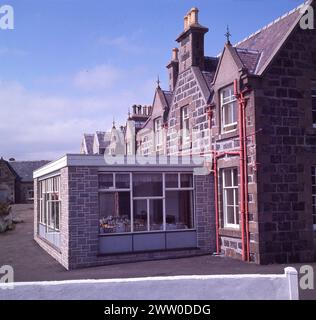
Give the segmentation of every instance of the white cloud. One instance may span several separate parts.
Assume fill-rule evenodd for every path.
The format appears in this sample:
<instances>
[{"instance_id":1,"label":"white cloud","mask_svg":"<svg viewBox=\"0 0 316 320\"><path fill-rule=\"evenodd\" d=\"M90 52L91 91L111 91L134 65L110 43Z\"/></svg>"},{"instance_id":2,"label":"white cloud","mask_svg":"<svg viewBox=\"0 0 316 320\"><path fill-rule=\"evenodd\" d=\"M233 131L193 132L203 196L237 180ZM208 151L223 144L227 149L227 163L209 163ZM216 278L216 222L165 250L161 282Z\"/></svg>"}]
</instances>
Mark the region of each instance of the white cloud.
<instances>
[{"instance_id":1,"label":"white cloud","mask_svg":"<svg viewBox=\"0 0 316 320\"><path fill-rule=\"evenodd\" d=\"M111 38L106 36L102 36L97 40L98 44L104 46L108 46L116 48L126 53L137 54L143 53L144 49L141 45L137 45L136 42L136 34L135 34L127 36L123 35L113 38Z\"/></svg>"},{"instance_id":2,"label":"white cloud","mask_svg":"<svg viewBox=\"0 0 316 320\"><path fill-rule=\"evenodd\" d=\"M79 153L81 138L83 133L93 133L97 130L109 130L114 116L117 122L123 124L126 119L128 108L135 103L151 103L153 93L151 84L155 82L147 79L135 81L130 85L123 84L114 88L111 83L117 78L115 68L101 66L95 67L88 77L78 74L71 78L78 79L80 88L90 88L90 92L76 95L74 91L68 92L73 95L53 95L29 90L19 83L0 82L0 100L1 104L0 111L0 155L7 159L14 156L17 160L40 159L52 160L67 153ZM94 91L101 86L98 84L102 79L104 91ZM103 82L110 81L110 77L112 81L105 86ZM110 76L108 70L115 70ZM128 80L132 75L126 75Z\"/></svg>"},{"instance_id":3,"label":"white cloud","mask_svg":"<svg viewBox=\"0 0 316 320\"><path fill-rule=\"evenodd\" d=\"M17 56L22 57L27 55L28 53L27 51L19 49L13 48L4 47L0 47L0 56L3 56L7 55L12 56Z\"/></svg>"},{"instance_id":4,"label":"white cloud","mask_svg":"<svg viewBox=\"0 0 316 320\"><path fill-rule=\"evenodd\" d=\"M122 77L122 73L119 69L114 67L110 65L99 65L91 69L83 70L77 73L74 77L74 83L77 87L86 91L95 91L108 89L114 86Z\"/></svg>"}]
</instances>

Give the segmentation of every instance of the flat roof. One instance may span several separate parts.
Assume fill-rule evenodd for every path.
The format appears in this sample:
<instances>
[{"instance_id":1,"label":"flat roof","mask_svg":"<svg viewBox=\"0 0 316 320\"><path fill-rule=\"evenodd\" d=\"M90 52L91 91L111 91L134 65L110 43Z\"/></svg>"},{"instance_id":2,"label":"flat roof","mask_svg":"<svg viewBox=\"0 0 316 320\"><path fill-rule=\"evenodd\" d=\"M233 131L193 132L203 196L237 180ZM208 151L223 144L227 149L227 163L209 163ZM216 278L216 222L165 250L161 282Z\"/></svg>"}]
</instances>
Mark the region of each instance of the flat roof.
<instances>
[{"instance_id":1,"label":"flat roof","mask_svg":"<svg viewBox=\"0 0 316 320\"><path fill-rule=\"evenodd\" d=\"M65 167L98 167L104 171L108 170L113 171L140 171L146 169L146 171L150 170L157 171L189 170L192 171L196 168L202 168L205 166L206 158L198 156L167 156L163 155L151 156L137 156L139 155L130 156L120 155L116 156L69 154L68 154L34 171L33 176L34 179L56 172Z\"/></svg>"}]
</instances>

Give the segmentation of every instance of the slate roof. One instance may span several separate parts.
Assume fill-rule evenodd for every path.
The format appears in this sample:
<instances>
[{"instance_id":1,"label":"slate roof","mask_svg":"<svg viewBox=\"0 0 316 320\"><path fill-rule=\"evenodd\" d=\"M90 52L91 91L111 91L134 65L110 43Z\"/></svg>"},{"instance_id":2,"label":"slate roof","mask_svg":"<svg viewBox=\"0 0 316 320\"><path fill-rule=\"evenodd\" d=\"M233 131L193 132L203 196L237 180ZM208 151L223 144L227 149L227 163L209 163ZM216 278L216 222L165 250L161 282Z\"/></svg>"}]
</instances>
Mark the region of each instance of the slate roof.
<instances>
[{"instance_id":1,"label":"slate roof","mask_svg":"<svg viewBox=\"0 0 316 320\"><path fill-rule=\"evenodd\" d=\"M42 161L9 161L8 163L10 167L14 170L22 182L32 182L33 180L33 171L34 171L45 165L51 161L44 160L40 160Z\"/></svg>"},{"instance_id":2,"label":"slate roof","mask_svg":"<svg viewBox=\"0 0 316 320\"><path fill-rule=\"evenodd\" d=\"M163 91L165 98L165 99L167 103L169 108L170 108L170 107L172 103L173 93L170 91Z\"/></svg>"},{"instance_id":3,"label":"slate roof","mask_svg":"<svg viewBox=\"0 0 316 320\"><path fill-rule=\"evenodd\" d=\"M109 132L104 132L98 131L97 133L96 131L96 136L98 140L97 139L99 147L100 148L107 148L111 141L111 133Z\"/></svg>"},{"instance_id":4,"label":"slate roof","mask_svg":"<svg viewBox=\"0 0 316 320\"><path fill-rule=\"evenodd\" d=\"M310 0L284 15L242 41L234 45L241 60L245 67L249 68L249 72L260 75L265 69L289 35L292 30L294 29L298 22L304 11L300 10L306 5L308 5L313 1Z\"/></svg>"},{"instance_id":5,"label":"slate roof","mask_svg":"<svg viewBox=\"0 0 316 320\"><path fill-rule=\"evenodd\" d=\"M93 154L93 148L94 138L94 134L84 134L84 138L86 147L88 154Z\"/></svg>"}]
</instances>

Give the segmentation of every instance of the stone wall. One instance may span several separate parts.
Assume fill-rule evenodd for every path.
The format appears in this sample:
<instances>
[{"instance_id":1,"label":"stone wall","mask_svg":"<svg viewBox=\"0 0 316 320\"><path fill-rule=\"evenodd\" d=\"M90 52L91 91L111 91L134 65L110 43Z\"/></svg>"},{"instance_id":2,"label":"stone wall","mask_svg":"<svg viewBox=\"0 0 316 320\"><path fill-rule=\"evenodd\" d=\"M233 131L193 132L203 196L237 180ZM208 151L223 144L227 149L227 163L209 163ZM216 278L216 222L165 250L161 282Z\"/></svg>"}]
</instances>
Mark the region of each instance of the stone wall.
<instances>
[{"instance_id":1,"label":"stone wall","mask_svg":"<svg viewBox=\"0 0 316 320\"><path fill-rule=\"evenodd\" d=\"M316 164L316 129L312 129L311 80L316 80L316 30L302 30L297 28L271 65L262 80L257 82L256 95L256 115L257 129L263 129L257 136L257 155L259 164L258 179L258 203L259 207L260 263L266 263L306 262L313 260L315 251L313 229L312 225L311 166Z\"/></svg>"},{"instance_id":2,"label":"stone wall","mask_svg":"<svg viewBox=\"0 0 316 320\"><path fill-rule=\"evenodd\" d=\"M209 94L205 81L201 72L197 67L191 67L178 76L177 84L173 98L172 106L169 114L167 138L167 154L173 155L182 152L183 154L204 152L206 150L210 147L210 134L206 112L207 101L208 97L205 96L203 89ZM190 128L190 142L187 144L181 144L180 140L181 132L181 108L187 106L189 107ZM206 87L201 88L202 84Z\"/></svg>"}]
</instances>

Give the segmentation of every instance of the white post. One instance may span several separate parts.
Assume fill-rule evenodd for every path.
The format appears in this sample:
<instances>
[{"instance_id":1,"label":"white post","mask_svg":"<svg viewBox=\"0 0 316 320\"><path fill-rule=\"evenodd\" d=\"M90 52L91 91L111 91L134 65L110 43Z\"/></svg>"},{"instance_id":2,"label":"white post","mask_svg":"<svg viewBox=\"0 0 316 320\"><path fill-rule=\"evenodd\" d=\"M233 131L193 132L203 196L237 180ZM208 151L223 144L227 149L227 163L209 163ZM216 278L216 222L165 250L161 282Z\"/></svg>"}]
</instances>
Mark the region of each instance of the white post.
<instances>
[{"instance_id":1,"label":"white post","mask_svg":"<svg viewBox=\"0 0 316 320\"><path fill-rule=\"evenodd\" d=\"M292 267L288 267L284 269L286 278L287 278L289 287L289 299L292 300L299 300L299 296L298 277L298 273L296 269Z\"/></svg>"}]
</instances>

